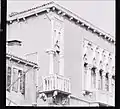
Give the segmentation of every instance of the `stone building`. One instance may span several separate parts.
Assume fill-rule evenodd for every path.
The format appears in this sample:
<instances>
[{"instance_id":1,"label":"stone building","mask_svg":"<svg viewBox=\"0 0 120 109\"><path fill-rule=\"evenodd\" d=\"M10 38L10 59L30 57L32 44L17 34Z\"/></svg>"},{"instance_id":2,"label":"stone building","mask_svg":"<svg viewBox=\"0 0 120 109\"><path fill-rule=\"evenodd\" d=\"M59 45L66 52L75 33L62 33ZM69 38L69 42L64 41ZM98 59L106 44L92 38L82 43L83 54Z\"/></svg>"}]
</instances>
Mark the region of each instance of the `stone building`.
<instances>
[{"instance_id":1,"label":"stone building","mask_svg":"<svg viewBox=\"0 0 120 109\"><path fill-rule=\"evenodd\" d=\"M36 91L37 95L33 94L36 98L36 102L37 106L97 106L115 106L115 38L86 21L81 18L75 14L59 5L53 2L49 2L49 3L17 13L12 14L8 16L7 23L7 39L14 39L18 38L23 41L23 47L19 49L13 49L13 51L17 52L17 56L19 55L24 57L26 53L38 52L38 56L37 61L40 68L37 75ZM29 106L34 102L29 102ZM33 84L32 82L29 83Z\"/></svg>"}]
</instances>

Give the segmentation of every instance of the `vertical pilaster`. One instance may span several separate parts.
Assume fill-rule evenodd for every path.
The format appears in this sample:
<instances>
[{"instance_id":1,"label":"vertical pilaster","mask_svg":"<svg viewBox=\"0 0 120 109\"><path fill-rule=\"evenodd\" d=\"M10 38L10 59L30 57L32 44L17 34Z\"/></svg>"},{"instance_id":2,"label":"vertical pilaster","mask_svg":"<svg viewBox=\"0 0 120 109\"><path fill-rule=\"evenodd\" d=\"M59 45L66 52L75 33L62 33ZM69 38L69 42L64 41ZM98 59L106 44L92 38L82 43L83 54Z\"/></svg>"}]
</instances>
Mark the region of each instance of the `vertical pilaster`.
<instances>
[{"instance_id":1,"label":"vertical pilaster","mask_svg":"<svg viewBox=\"0 0 120 109\"><path fill-rule=\"evenodd\" d=\"M98 90L98 86L99 78L99 71L100 70L96 69L96 90Z\"/></svg>"},{"instance_id":2,"label":"vertical pilaster","mask_svg":"<svg viewBox=\"0 0 120 109\"><path fill-rule=\"evenodd\" d=\"M85 54L87 53L87 48L88 48L88 41L86 41L85 39L83 39L83 45L82 45L83 49L82 49L82 58L83 58L83 64L82 64L82 67L83 69L82 69L82 88L84 90L87 89L87 76L85 77L85 74L87 74L88 68L86 68L84 67L84 62L87 62L87 60L86 60L87 57L84 57ZM86 79L85 79L86 78Z\"/></svg>"},{"instance_id":3,"label":"vertical pilaster","mask_svg":"<svg viewBox=\"0 0 120 109\"><path fill-rule=\"evenodd\" d=\"M112 75L110 74L108 75L109 81L109 92L112 93Z\"/></svg>"},{"instance_id":4,"label":"vertical pilaster","mask_svg":"<svg viewBox=\"0 0 120 109\"><path fill-rule=\"evenodd\" d=\"M91 88L91 66L88 66L87 75L87 90L89 90L90 92Z\"/></svg>"},{"instance_id":5,"label":"vertical pilaster","mask_svg":"<svg viewBox=\"0 0 120 109\"><path fill-rule=\"evenodd\" d=\"M62 24L60 25L62 25L60 37L60 61L59 59L60 63L60 67L59 65L60 68L59 73L60 71L60 75L64 76L64 22L62 22Z\"/></svg>"},{"instance_id":6,"label":"vertical pilaster","mask_svg":"<svg viewBox=\"0 0 120 109\"><path fill-rule=\"evenodd\" d=\"M54 39L53 41L54 33L54 21L55 20L51 19L51 37L52 35L51 40L51 47L53 50L54 46ZM50 55L50 61L49 70L49 74L53 74L54 73L53 70L53 54L52 53L48 54Z\"/></svg>"},{"instance_id":7,"label":"vertical pilaster","mask_svg":"<svg viewBox=\"0 0 120 109\"><path fill-rule=\"evenodd\" d=\"M102 76L103 80L102 84L103 82L102 86L104 87L102 87L105 92L105 90L106 78L106 74L103 70Z\"/></svg>"}]
</instances>

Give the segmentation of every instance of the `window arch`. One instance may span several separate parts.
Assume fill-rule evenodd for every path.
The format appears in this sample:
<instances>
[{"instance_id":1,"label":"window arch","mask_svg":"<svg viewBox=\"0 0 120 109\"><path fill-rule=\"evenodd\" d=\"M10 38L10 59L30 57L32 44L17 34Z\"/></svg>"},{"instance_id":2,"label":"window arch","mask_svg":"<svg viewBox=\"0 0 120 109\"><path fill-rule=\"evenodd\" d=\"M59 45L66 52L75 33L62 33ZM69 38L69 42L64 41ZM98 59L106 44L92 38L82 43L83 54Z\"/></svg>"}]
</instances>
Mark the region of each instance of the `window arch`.
<instances>
[{"instance_id":1,"label":"window arch","mask_svg":"<svg viewBox=\"0 0 120 109\"><path fill-rule=\"evenodd\" d=\"M112 89L112 93L114 93L115 87L115 76L113 74L112 79L112 85L111 83L112 87L111 86Z\"/></svg>"},{"instance_id":2,"label":"window arch","mask_svg":"<svg viewBox=\"0 0 120 109\"><path fill-rule=\"evenodd\" d=\"M103 79L102 74L103 70L101 68L99 71L99 80L98 85L99 83L98 88L100 90L104 89L103 88Z\"/></svg>"},{"instance_id":3,"label":"window arch","mask_svg":"<svg viewBox=\"0 0 120 109\"><path fill-rule=\"evenodd\" d=\"M84 64L84 68L86 68L88 64L87 59L87 54L84 54L83 58Z\"/></svg>"},{"instance_id":4,"label":"window arch","mask_svg":"<svg viewBox=\"0 0 120 109\"><path fill-rule=\"evenodd\" d=\"M106 73L105 78L105 90L108 91L109 91L109 75L108 77L109 73Z\"/></svg>"},{"instance_id":5,"label":"window arch","mask_svg":"<svg viewBox=\"0 0 120 109\"><path fill-rule=\"evenodd\" d=\"M96 71L95 73L96 68L94 66L91 70L91 86L92 88L96 88Z\"/></svg>"}]
</instances>

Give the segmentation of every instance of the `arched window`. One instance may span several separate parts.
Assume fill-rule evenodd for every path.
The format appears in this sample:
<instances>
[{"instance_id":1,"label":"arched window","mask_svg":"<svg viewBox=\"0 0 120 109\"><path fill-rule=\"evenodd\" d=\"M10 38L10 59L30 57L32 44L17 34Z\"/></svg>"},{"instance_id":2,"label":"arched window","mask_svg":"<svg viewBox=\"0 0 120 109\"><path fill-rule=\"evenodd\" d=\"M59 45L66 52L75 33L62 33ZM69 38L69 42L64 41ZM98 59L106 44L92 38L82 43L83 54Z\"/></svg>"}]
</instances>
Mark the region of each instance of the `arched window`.
<instances>
[{"instance_id":1,"label":"arched window","mask_svg":"<svg viewBox=\"0 0 120 109\"><path fill-rule=\"evenodd\" d=\"M87 86L87 70L85 66L84 68L84 87L86 90Z\"/></svg>"},{"instance_id":2,"label":"arched window","mask_svg":"<svg viewBox=\"0 0 120 109\"><path fill-rule=\"evenodd\" d=\"M111 86L112 89L112 93L114 93L115 87L115 76L113 74L112 79L112 88Z\"/></svg>"},{"instance_id":3,"label":"arched window","mask_svg":"<svg viewBox=\"0 0 120 109\"><path fill-rule=\"evenodd\" d=\"M102 90L103 86L103 79L102 74L103 70L101 68L99 71L99 80L98 85L99 83L98 88L100 90Z\"/></svg>"},{"instance_id":4,"label":"arched window","mask_svg":"<svg viewBox=\"0 0 120 109\"><path fill-rule=\"evenodd\" d=\"M106 73L105 80L105 90L108 91L109 91L109 80L108 73Z\"/></svg>"},{"instance_id":5,"label":"arched window","mask_svg":"<svg viewBox=\"0 0 120 109\"><path fill-rule=\"evenodd\" d=\"M95 72L96 68L94 66L91 70L91 86L92 88L96 88L96 73Z\"/></svg>"},{"instance_id":6,"label":"arched window","mask_svg":"<svg viewBox=\"0 0 120 109\"><path fill-rule=\"evenodd\" d=\"M84 87L86 90L87 86L87 64L88 66L87 59L87 55L85 53L83 57L84 65Z\"/></svg>"}]
</instances>

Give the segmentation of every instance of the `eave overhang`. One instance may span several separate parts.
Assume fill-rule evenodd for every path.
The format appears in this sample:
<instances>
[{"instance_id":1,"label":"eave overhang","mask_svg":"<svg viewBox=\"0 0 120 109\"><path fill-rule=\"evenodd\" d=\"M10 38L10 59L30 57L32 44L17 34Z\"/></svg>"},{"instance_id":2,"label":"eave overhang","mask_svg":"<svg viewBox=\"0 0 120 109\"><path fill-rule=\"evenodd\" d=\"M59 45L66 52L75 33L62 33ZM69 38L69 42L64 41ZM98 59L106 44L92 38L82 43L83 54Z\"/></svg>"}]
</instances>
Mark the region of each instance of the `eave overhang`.
<instances>
[{"instance_id":1,"label":"eave overhang","mask_svg":"<svg viewBox=\"0 0 120 109\"><path fill-rule=\"evenodd\" d=\"M23 59L14 55L7 53L6 54L6 59L7 59L11 61L13 61L19 64L22 64L26 66L33 67L36 69L39 69L39 65L38 67L37 63L32 62L25 59Z\"/></svg>"},{"instance_id":2,"label":"eave overhang","mask_svg":"<svg viewBox=\"0 0 120 109\"><path fill-rule=\"evenodd\" d=\"M26 18L34 16L37 16L42 13L49 13L50 11L54 12L59 15L69 20L70 21L75 23L75 24L80 26L81 27L85 28L87 30L91 31L93 33L98 35L98 37L100 37L104 39L110 43L114 44L115 46L115 37L114 37L100 29L96 27L87 21L78 16L70 11L57 4L53 2L49 2L49 3L33 8L32 8L28 10L22 11L23 12L16 13L13 15L9 17L8 16L7 22L8 24L12 24L15 21L20 22L21 20L25 21L26 19Z\"/></svg>"}]
</instances>

